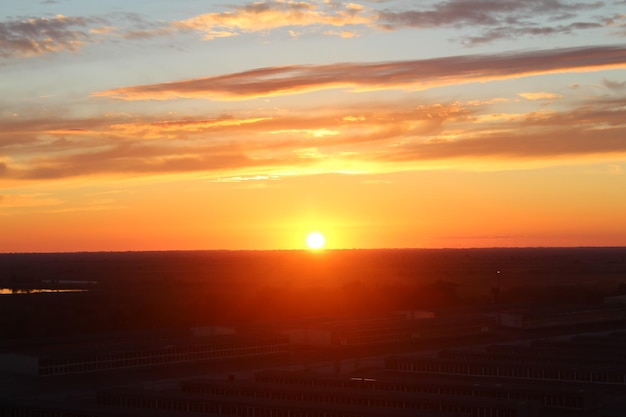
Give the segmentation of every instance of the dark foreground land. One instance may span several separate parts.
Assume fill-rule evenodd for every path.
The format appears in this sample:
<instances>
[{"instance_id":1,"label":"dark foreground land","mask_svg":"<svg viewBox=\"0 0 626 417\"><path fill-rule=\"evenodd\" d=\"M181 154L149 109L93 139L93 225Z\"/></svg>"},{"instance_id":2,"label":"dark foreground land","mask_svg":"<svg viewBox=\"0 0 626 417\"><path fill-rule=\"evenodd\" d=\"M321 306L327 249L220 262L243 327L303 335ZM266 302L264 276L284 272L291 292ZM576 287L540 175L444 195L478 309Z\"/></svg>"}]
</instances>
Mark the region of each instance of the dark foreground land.
<instances>
[{"instance_id":1,"label":"dark foreground land","mask_svg":"<svg viewBox=\"0 0 626 417\"><path fill-rule=\"evenodd\" d=\"M626 248L535 248L525 249L297 251L84 253L62 254L0 254L0 380L0 416L218 416L442 416L504 417L559 416L626 416L626 274Z\"/></svg>"},{"instance_id":2,"label":"dark foreground land","mask_svg":"<svg viewBox=\"0 0 626 417\"><path fill-rule=\"evenodd\" d=\"M232 251L24 254L0 254L0 288L26 291L39 288L87 288L88 292L0 296L0 338L11 338L196 325L210 323L236 323L267 320L271 321L305 317L358 315L405 309L436 310L486 307L496 302L510 305L532 303L545 305L600 302L607 296L626 294L626 248L531 248L525 249L395 250L355 250L314 252L300 251Z\"/></svg>"}]
</instances>

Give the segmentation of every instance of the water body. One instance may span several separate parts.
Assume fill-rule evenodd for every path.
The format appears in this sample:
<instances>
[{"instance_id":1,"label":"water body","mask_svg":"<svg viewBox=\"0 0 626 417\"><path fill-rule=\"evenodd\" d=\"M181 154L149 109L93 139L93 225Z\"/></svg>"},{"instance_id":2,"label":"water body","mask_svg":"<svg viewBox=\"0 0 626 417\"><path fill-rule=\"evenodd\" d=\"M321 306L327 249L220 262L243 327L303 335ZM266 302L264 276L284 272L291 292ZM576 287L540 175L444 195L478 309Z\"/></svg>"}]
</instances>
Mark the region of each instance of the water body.
<instances>
[{"instance_id":1,"label":"water body","mask_svg":"<svg viewBox=\"0 0 626 417\"><path fill-rule=\"evenodd\" d=\"M20 288L0 288L0 295L23 295L27 294L50 293L56 293L79 292L85 292L89 290L85 289L61 289L39 288L30 288L26 289Z\"/></svg>"}]
</instances>

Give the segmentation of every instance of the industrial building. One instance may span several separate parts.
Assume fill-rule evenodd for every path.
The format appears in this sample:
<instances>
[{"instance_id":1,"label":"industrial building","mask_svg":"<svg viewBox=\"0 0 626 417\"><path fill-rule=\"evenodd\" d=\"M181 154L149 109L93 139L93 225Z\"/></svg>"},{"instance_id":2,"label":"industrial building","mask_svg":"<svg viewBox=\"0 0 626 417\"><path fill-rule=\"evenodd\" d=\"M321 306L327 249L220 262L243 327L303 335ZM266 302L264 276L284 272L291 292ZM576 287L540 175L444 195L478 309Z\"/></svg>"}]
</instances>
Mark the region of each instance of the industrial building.
<instances>
[{"instance_id":1,"label":"industrial building","mask_svg":"<svg viewBox=\"0 0 626 417\"><path fill-rule=\"evenodd\" d=\"M304 386L325 387L329 389L351 389L380 394L391 393L440 395L454 397L470 397L488 399L508 399L533 401L548 409L589 410L596 409L599 405L599 393L582 385L564 387L561 383L541 382L522 382L514 380L439 375L423 374L410 374L385 370L369 370L357 373L351 377L313 374L301 372L275 370L257 373L256 378L257 382L270 383L278 386L295 387ZM189 381L186 389L196 390L199 384Z\"/></svg>"},{"instance_id":2,"label":"industrial building","mask_svg":"<svg viewBox=\"0 0 626 417\"><path fill-rule=\"evenodd\" d=\"M218 384L209 381L203 384L198 381L192 385L187 385L185 391L165 392L118 390L99 393L98 402L102 405L152 409L209 413L217 416L226 415L259 416L325 416L329 415L346 416L370 415L375 416L405 416L412 415L447 416L453 414L464 416L487 417L520 417L533 415L533 409L537 406L529 401L494 399L486 400L467 397L440 396L427 394L375 393L352 390L322 389L315 387L300 388L273 387L262 384L239 383L235 381Z\"/></svg>"},{"instance_id":3,"label":"industrial building","mask_svg":"<svg viewBox=\"0 0 626 417\"><path fill-rule=\"evenodd\" d=\"M0 396L0 415L10 417L187 417L200 414L215 416L312 417L623 417L626 407L626 331L555 335L526 341L502 340L518 332L504 333L499 343L489 342L498 331L495 315L471 315L409 319L400 316L330 321L313 325L232 332L224 328L206 328L176 335L134 338L126 337L92 340L81 343L56 343L47 348L38 343L0 355L0 363L5 375L18 374L39 384L68 383L71 388L58 390L63 395ZM212 374L212 368L191 374L189 370L200 363L231 364ZM95 382L91 388L72 398L64 394L90 378ZM392 354L400 350L348 348L383 344L401 345L411 349ZM298 357L296 345L308 347L300 352L315 352L322 365L310 363L307 356ZM152 384L143 382L160 378L162 365L167 365L167 384ZM360 363L349 372L342 372L341 361ZM377 352L375 361L361 360L364 352ZM238 372L252 363L254 371ZM140 374L132 383L125 377ZM358 368L367 362L370 368Z\"/></svg>"}]
</instances>

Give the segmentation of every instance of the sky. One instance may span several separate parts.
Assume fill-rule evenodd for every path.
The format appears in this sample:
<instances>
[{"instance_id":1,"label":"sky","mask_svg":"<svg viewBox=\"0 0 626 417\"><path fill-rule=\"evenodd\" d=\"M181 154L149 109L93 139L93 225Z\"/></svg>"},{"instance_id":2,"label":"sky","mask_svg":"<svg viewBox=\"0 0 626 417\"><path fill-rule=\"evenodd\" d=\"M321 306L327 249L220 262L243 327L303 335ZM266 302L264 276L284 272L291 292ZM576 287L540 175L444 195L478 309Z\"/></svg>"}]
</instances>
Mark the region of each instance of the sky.
<instances>
[{"instance_id":1,"label":"sky","mask_svg":"<svg viewBox=\"0 0 626 417\"><path fill-rule=\"evenodd\" d=\"M23 0L1 3L0 28L0 252L33 252L239 249L303 249L307 232L318 231L326 235L326 248L437 248L571 246L626 246L626 0L463 0L425 1L382 0L148 1Z\"/></svg>"}]
</instances>

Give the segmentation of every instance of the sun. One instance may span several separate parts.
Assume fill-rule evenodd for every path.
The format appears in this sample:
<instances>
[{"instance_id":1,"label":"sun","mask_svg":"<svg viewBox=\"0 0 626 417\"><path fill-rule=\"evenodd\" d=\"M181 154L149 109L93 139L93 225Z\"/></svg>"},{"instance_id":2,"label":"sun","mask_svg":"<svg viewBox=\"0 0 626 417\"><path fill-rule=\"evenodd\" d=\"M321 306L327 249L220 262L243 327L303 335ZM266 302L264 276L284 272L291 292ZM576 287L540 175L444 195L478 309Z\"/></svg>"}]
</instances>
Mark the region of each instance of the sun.
<instances>
[{"instance_id":1,"label":"sun","mask_svg":"<svg viewBox=\"0 0 626 417\"><path fill-rule=\"evenodd\" d=\"M321 249L324 247L325 243L325 238L321 233L317 232L313 232L309 233L306 239L307 246L311 249L316 250Z\"/></svg>"}]
</instances>

